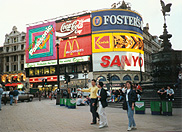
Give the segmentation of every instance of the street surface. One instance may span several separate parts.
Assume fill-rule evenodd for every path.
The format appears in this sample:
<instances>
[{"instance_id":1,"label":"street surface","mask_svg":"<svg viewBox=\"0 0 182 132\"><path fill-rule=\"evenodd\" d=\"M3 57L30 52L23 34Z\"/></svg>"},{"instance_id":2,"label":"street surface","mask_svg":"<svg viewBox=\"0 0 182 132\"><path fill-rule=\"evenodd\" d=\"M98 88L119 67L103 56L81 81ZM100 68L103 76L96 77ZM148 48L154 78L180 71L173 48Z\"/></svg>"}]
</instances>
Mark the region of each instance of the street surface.
<instances>
[{"instance_id":1,"label":"street surface","mask_svg":"<svg viewBox=\"0 0 182 132\"><path fill-rule=\"evenodd\" d=\"M33 102L24 102L20 103L16 106L10 106L8 103L6 106L2 105L2 111L0 111L0 132L124 132L127 130L128 122L126 111L119 108L113 108L107 107L106 110L109 126L108 128L98 129L99 125L90 125L91 119L91 114L89 111L89 106L80 106L75 109L68 109L63 106L61 107L56 104L55 100L43 100L39 102L38 100L33 100ZM137 132L165 132L182 131L182 113L181 108L176 108L178 109L173 109L173 116L156 116L150 114L150 109L147 109L145 115L135 115L135 121L137 125L137 130L131 130Z\"/></svg>"}]
</instances>

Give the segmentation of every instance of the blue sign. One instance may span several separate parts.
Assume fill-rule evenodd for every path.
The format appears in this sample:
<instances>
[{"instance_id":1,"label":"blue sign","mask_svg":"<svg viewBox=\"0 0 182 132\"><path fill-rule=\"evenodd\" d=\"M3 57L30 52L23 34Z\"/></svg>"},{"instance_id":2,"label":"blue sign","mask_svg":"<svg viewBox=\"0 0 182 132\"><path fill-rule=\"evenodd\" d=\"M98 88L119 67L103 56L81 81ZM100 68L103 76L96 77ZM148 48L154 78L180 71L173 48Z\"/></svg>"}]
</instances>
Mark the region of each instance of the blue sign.
<instances>
[{"instance_id":1,"label":"blue sign","mask_svg":"<svg viewBox=\"0 0 182 132\"><path fill-rule=\"evenodd\" d=\"M142 17L138 14L134 12L129 10L115 9L111 9L107 10L103 10L97 11L92 12L92 33L102 33L115 32L134 33L139 35L143 35L143 22Z\"/></svg>"}]
</instances>

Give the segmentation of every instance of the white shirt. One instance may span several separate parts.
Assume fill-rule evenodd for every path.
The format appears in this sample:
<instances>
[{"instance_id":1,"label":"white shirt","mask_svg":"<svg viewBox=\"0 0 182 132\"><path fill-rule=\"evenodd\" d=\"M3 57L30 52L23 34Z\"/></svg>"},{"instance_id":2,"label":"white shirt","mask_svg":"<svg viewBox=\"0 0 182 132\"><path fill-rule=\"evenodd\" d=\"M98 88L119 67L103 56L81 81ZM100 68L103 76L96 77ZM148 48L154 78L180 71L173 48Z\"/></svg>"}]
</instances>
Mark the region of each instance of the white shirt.
<instances>
[{"instance_id":1,"label":"white shirt","mask_svg":"<svg viewBox=\"0 0 182 132\"><path fill-rule=\"evenodd\" d=\"M127 102L128 100L128 93L129 93L131 89L127 89L126 100Z\"/></svg>"}]
</instances>

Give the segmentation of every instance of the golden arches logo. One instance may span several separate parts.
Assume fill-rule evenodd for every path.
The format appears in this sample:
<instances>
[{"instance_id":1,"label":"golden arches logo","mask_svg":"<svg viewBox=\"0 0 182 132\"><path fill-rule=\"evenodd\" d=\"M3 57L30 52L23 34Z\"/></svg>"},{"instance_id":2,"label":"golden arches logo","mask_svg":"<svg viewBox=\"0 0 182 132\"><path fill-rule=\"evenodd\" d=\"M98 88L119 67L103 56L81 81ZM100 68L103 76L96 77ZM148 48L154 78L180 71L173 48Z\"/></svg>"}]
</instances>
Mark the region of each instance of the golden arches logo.
<instances>
[{"instance_id":1,"label":"golden arches logo","mask_svg":"<svg viewBox=\"0 0 182 132\"><path fill-rule=\"evenodd\" d=\"M70 51L70 55L73 55L73 47L75 43L78 51L78 55L80 55L79 45L77 40L75 38L72 42L71 44L70 40L67 41L65 45L64 52L64 57L66 57L67 47L68 43L69 45Z\"/></svg>"}]
</instances>

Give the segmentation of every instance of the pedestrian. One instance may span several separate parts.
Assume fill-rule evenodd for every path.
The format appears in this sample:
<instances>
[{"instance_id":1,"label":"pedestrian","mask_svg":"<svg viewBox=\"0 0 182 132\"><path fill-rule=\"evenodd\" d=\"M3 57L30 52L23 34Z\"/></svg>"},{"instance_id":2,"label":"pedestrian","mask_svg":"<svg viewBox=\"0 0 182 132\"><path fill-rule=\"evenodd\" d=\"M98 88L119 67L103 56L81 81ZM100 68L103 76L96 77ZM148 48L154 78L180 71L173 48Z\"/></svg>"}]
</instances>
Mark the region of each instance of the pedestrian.
<instances>
[{"instance_id":1,"label":"pedestrian","mask_svg":"<svg viewBox=\"0 0 182 132\"><path fill-rule=\"evenodd\" d=\"M167 86L167 97L170 102L171 100L174 101L174 91L171 87L170 89L170 86Z\"/></svg>"},{"instance_id":2,"label":"pedestrian","mask_svg":"<svg viewBox=\"0 0 182 132\"><path fill-rule=\"evenodd\" d=\"M0 112L1 110L1 105L2 95L3 91L1 83L0 86Z\"/></svg>"},{"instance_id":3,"label":"pedestrian","mask_svg":"<svg viewBox=\"0 0 182 132\"><path fill-rule=\"evenodd\" d=\"M99 116L97 112L97 104L98 100L97 97L98 87L96 85L96 80L94 79L92 79L92 83L91 81L92 85L93 86L88 89L84 89L80 90L81 89L77 89L77 91L86 92L90 92L91 103L90 104L90 112L92 113L92 117L93 119L91 123L91 125L95 125L97 123L97 119L96 121L97 117L99 121Z\"/></svg>"},{"instance_id":4,"label":"pedestrian","mask_svg":"<svg viewBox=\"0 0 182 132\"><path fill-rule=\"evenodd\" d=\"M126 130L131 131L132 129L136 129L136 126L134 118L134 108L137 97L136 92L136 90L133 90L132 85L133 84L129 81L127 81L126 84L127 91L126 89L125 94L125 99L124 101L126 102L128 119L129 120L128 129Z\"/></svg>"},{"instance_id":5,"label":"pedestrian","mask_svg":"<svg viewBox=\"0 0 182 132\"><path fill-rule=\"evenodd\" d=\"M157 92L159 96L162 101L166 100L166 94L167 92L163 86L162 88L157 91Z\"/></svg>"},{"instance_id":6,"label":"pedestrian","mask_svg":"<svg viewBox=\"0 0 182 132\"><path fill-rule=\"evenodd\" d=\"M14 94L13 89L14 88L10 87L9 98L10 96L10 104L12 107L13 100L13 96Z\"/></svg>"},{"instance_id":7,"label":"pedestrian","mask_svg":"<svg viewBox=\"0 0 182 132\"><path fill-rule=\"evenodd\" d=\"M82 96L80 95L78 95L77 103L76 101L77 106L85 106L84 102L83 104Z\"/></svg>"},{"instance_id":8,"label":"pedestrian","mask_svg":"<svg viewBox=\"0 0 182 132\"><path fill-rule=\"evenodd\" d=\"M99 103L98 112L100 117L99 128L107 127L108 126L107 117L105 111L105 107L109 106L108 105L106 98L107 100L107 93L105 89L103 87L103 82L99 82L99 84L97 86L99 89L97 94L98 96L97 95Z\"/></svg>"},{"instance_id":9,"label":"pedestrian","mask_svg":"<svg viewBox=\"0 0 182 132\"><path fill-rule=\"evenodd\" d=\"M111 93L111 102L115 102L115 96L116 98L115 94L115 90L112 90Z\"/></svg>"},{"instance_id":10,"label":"pedestrian","mask_svg":"<svg viewBox=\"0 0 182 132\"><path fill-rule=\"evenodd\" d=\"M136 84L136 89L138 101L140 101L142 92L142 87L138 84Z\"/></svg>"},{"instance_id":11,"label":"pedestrian","mask_svg":"<svg viewBox=\"0 0 182 132\"><path fill-rule=\"evenodd\" d=\"M15 88L14 93L15 105L17 105L18 97L19 93L16 87Z\"/></svg>"}]
</instances>

